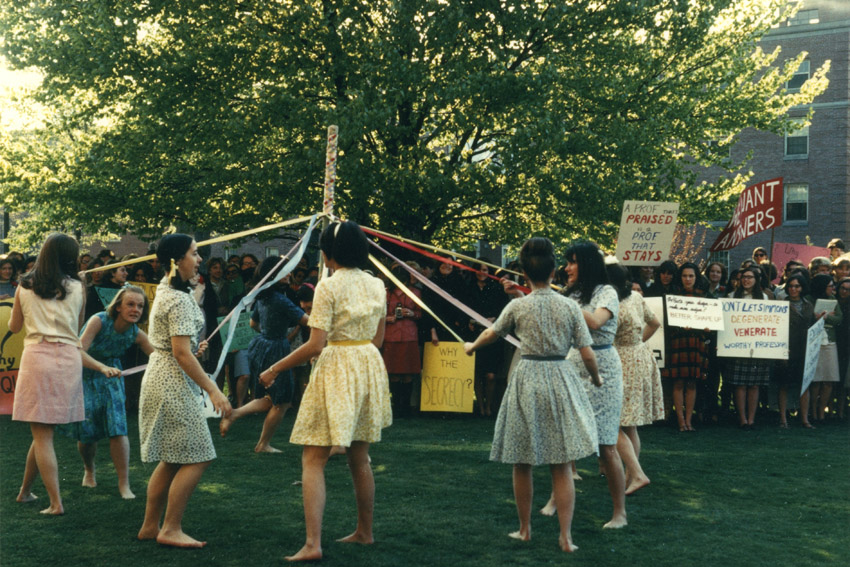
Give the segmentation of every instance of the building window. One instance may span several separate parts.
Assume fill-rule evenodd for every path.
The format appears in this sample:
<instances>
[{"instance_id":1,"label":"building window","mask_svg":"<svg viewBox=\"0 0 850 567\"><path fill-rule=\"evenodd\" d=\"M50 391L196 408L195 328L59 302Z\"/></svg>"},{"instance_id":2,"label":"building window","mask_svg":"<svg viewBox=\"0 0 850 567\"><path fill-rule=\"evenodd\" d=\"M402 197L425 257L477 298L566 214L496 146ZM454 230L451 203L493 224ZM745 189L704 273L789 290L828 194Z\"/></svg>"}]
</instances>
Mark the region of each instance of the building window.
<instances>
[{"instance_id":1,"label":"building window","mask_svg":"<svg viewBox=\"0 0 850 567\"><path fill-rule=\"evenodd\" d=\"M799 92L801 86L810 78L810 63L807 59L801 62L801 63L799 68L786 84L786 88L788 92Z\"/></svg>"},{"instance_id":2,"label":"building window","mask_svg":"<svg viewBox=\"0 0 850 567\"><path fill-rule=\"evenodd\" d=\"M273 257L280 256L279 249L278 247L272 247L269 246L265 247L265 257Z\"/></svg>"},{"instance_id":3,"label":"building window","mask_svg":"<svg viewBox=\"0 0 850 567\"><path fill-rule=\"evenodd\" d=\"M807 184L786 184L784 187L785 209L785 222L807 222L808 202L809 189Z\"/></svg>"},{"instance_id":4,"label":"building window","mask_svg":"<svg viewBox=\"0 0 850 567\"><path fill-rule=\"evenodd\" d=\"M724 265L728 270L730 261L729 256L729 251L727 250L725 251L711 252L708 257L706 265L707 266L715 262L718 262Z\"/></svg>"},{"instance_id":5,"label":"building window","mask_svg":"<svg viewBox=\"0 0 850 567\"><path fill-rule=\"evenodd\" d=\"M788 19L788 26L804 25L809 24L815 24L819 23L819 16L818 9L806 9L804 10L799 10L795 15Z\"/></svg>"},{"instance_id":6,"label":"building window","mask_svg":"<svg viewBox=\"0 0 850 567\"><path fill-rule=\"evenodd\" d=\"M793 119L796 126L792 127L792 131L786 132L785 139L785 154L787 157L802 158L808 157L808 143L809 131L804 119Z\"/></svg>"}]
</instances>

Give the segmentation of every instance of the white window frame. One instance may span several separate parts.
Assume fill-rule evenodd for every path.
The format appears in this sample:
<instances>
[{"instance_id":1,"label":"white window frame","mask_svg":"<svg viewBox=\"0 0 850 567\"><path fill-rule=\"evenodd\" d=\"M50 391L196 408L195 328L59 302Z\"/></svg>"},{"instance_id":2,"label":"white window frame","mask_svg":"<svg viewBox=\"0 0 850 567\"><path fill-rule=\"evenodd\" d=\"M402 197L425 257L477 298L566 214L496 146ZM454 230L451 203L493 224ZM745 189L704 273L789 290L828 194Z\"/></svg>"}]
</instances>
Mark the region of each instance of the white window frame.
<instances>
[{"instance_id":1,"label":"white window frame","mask_svg":"<svg viewBox=\"0 0 850 567\"><path fill-rule=\"evenodd\" d=\"M811 9L801 9L793 16L787 20L787 26L793 26L815 24L819 24L819 12L817 8Z\"/></svg>"},{"instance_id":2,"label":"white window frame","mask_svg":"<svg viewBox=\"0 0 850 567\"><path fill-rule=\"evenodd\" d=\"M785 134L784 145L785 157L789 159L807 159L809 154L809 125L805 125L791 132L786 132ZM805 153L789 153L788 145L790 139L797 140L805 137L806 145ZM805 124L805 118L797 118L793 121L800 124Z\"/></svg>"},{"instance_id":3,"label":"white window frame","mask_svg":"<svg viewBox=\"0 0 850 567\"><path fill-rule=\"evenodd\" d=\"M811 65L809 60L804 60L791 78L786 84L786 92L793 93L799 92L802 86L810 77L810 69ZM790 85L797 83L795 82L800 81L798 86L792 86ZM799 80L803 77L802 81Z\"/></svg>"},{"instance_id":4,"label":"white window frame","mask_svg":"<svg viewBox=\"0 0 850 567\"><path fill-rule=\"evenodd\" d=\"M784 185L783 196L784 201L783 208L783 212L784 224L808 224L809 200L810 191L808 183L787 183ZM798 204L804 202L806 206L805 213L805 218L801 219L788 219L788 208L789 204ZM793 189L797 189L800 188L805 188L805 200L800 199L796 199L789 201L789 197L791 194Z\"/></svg>"}]
</instances>

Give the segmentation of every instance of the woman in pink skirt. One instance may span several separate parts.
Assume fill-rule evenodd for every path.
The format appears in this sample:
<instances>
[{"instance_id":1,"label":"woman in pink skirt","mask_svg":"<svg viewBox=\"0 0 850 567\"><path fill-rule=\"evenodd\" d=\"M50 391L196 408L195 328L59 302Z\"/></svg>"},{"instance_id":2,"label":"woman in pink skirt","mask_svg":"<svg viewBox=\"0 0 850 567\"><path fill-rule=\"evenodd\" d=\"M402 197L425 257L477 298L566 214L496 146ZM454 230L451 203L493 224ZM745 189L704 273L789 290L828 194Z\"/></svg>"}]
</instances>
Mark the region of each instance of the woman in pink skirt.
<instances>
[{"instance_id":1,"label":"woman in pink skirt","mask_svg":"<svg viewBox=\"0 0 850 567\"><path fill-rule=\"evenodd\" d=\"M58 466L53 444L55 425L83 421L85 417L82 377L82 365L111 377L118 376L120 371L96 361L81 350L78 333L84 311L85 296L84 287L76 272L76 263L79 250L77 242L69 236L56 233L46 239L33 269L22 277L15 299L9 323L10 331L17 333L26 325L27 331L16 386L12 420L29 422L33 438L26 460L24 476L17 502L30 502L36 499L30 488L40 472L51 504L42 514L62 515L64 510L59 489Z\"/></svg>"}]
</instances>

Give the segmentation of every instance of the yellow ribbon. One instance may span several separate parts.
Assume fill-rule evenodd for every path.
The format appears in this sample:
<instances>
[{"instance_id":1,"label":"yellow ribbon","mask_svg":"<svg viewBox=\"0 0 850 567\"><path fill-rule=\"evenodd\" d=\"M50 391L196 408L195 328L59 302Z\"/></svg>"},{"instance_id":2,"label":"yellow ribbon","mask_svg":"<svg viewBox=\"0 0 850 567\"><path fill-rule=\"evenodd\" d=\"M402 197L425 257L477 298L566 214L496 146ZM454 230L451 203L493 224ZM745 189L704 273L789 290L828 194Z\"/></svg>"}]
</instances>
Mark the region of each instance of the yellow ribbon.
<instances>
[{"instance_id":1,"label":"yellow ribbon","mask_svg":"<svg viewBox=\"0 0 850 567\"><path fill-rule=\"evenodd\" d=\"M451 334L459 342L463 343L464 341L451 327L446 324L417 296L392 274L390 270L374 257L370 253L369 257L370 261L396 285L400 289L418 305L430 315Z\"/></svg>"}]
</instances>

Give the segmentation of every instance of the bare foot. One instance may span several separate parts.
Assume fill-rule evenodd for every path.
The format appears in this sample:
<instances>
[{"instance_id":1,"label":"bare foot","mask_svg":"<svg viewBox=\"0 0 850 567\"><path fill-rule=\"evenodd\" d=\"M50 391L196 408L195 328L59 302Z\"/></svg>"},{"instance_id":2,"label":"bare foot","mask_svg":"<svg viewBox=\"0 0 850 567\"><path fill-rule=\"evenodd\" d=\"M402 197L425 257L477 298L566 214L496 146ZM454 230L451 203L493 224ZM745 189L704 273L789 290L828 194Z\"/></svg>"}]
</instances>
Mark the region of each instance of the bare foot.
<instances>
[{"instance_id":1,"label":"bare foot","mask_svg":"<svg viewBox=\"0 0 850 567\"><path fill-rule=\"evenodd\" d=\"M557 511L557 508L555 503L554 498L550 498L546 505L540 509L540 514L547 516L554 516Z\"/></svg>"},{"instance_id":2,"label":"bare foot","mask_svg":"<svg viewBox=\"0 0 850 567\"><path fill-rule=\"evenodd\" d=\"M136 498L135 494L131 491L129 487L125 487L123 488L119 487L119 492L122 498L123 499L127 499L127 500Z\"/></svg>"},{"instance_id":3,"label":"bare foot","mask_svg":"<svg viewBox=\"0 0 850 567\"><path fill-rule=\"evenodd\" d=\"M225 438L233 422L232 418L222 417L219 425L220 435Z\"/></svg>"},{"instance_id":4,"label":"bare foot","mask_svg":"<svg viewBox=\"0 0 850 567\"><path fill-rule=\"evenodd\" d=\"M575 481L579 481L583 480L583 479L576 470L572 474L573 480Z\"/></svg>"},{"instance_id":5,"label":"bare foot","mask_svg":"<svg viewBox=\"0 0 850 567\"><path fill-rule=\"evenodd\" d=\"M31 492L22 493L22 492L17 495L16 501L20 503L30 503L35 501L39 498Z\"/></svg>"},{"instance_id":6,"label":"bare foot","mask_svg":"<svg viewBox=\"0 0 850 567\"><path fill-rule=\"evenodd\" d=\"M628 483L625 492L627 496L632 494L638 490L650 484L650 479L644 476L644 477L636 479L633 481Z\"/></svg>"},{"instance_id":7,"label":"bare foot","mask_svg":"<svg viewBox=\"0 0 850 567\"><path fill-rule=\"evenodd\" d=\"M603 525L603 529L617 529L625 527L627 524L627 520L625 516L615 516L607 523Z\"/></svg>"},{"instance_id":8,"label":"bare foot","mask_svg":"<svg viewBox=\"0 0 850 567\"><path fill-rule=\"evenodd\" d=\"M261 446L257 445L254 450L255 453L281 453L282 451L269 445Z\"/></svg>"},{"instance_id":9,"label":"bare foot","mask_svg":"<svg viewBox=\"0 0 850 567\"><path fill-rule=\"evenodd\" d=\"M159 545L181 548L201 548L207 545L207 542L198 541L181 531L171 532L166 534L162 531L156 536L156 540Z\"/></svg>"},{"instance_id":10,"label":"bare foot","mask_svg":"<svg viewBox=\"0 0 850 567\"><path fill-rule=\"evenodd\" d=\"M317 561L322 559L322 551L321 547L309 547L306 545L295 554L291 556L286 556L285 560L290 562L307 561Z\"/></svg>"},{"instance_id":11,"label":"bare foot","mask_svg":"<svg viewBox=\"0 0 850 567\"><path fill-rule=\"evenodd\" d=\"M343 538L336 540L337 542L348 543L374 544L374 537L370 534L362 534L356 531L355 532Z\"/></svg>"},{"instance_id":12,"label":"bare foot","mask_svg":"<svg viewBox=\"0 0 850 567\"><path fill-rule=\"evenodd\" d=\"M562 551L567 552L573 552L578 550L578 546L574 545L570 537L559 536L559 545Z\"/></svg>"},{"instance_id":13,"label":"bare foot","mask_svg":"<svg viewBox=\"0 0 850 567\"><path fill-rule=\"evenodd\" d=\"M530 535L530 531L525 533L521 530L517 530L519 531L512 532L508 534L508 537L519 540L524 541L530 541L531 537Z\"/></svg>"},{"instance_id":14,"label":"bare foot","mask_svg":"<svg viewBox=\"0 0 850 567\"><path fill-rule=\"evenodd\" d=\"M40 511L40 514L49 515L57 515L59 516L64 515L64 509L61 504L57 506L52 505L45 509Z\"/></svg>"},{"instance_id":15,"label":"bare foot","mask_svg":"<svg viewBox=\"0 0 850 567\"><path fill-rule=\"evenodd\" d=\"M97 486L97 484L94 472L86 471L84 473L84 477L82 481L82 486L85 487L93 488Z\"/></svg>"},{"instance_id":16,"label":"bare foot","mask_svg":"<svg viewBox=\"0 0 850 567\"><path fill-rule=\"evenodd\" d=\"M160 531L158 526L150 527L143 525L137 535L137 539L143 541L148 540L152 540L156 539Z\"/></svg>"}]
</instances>

